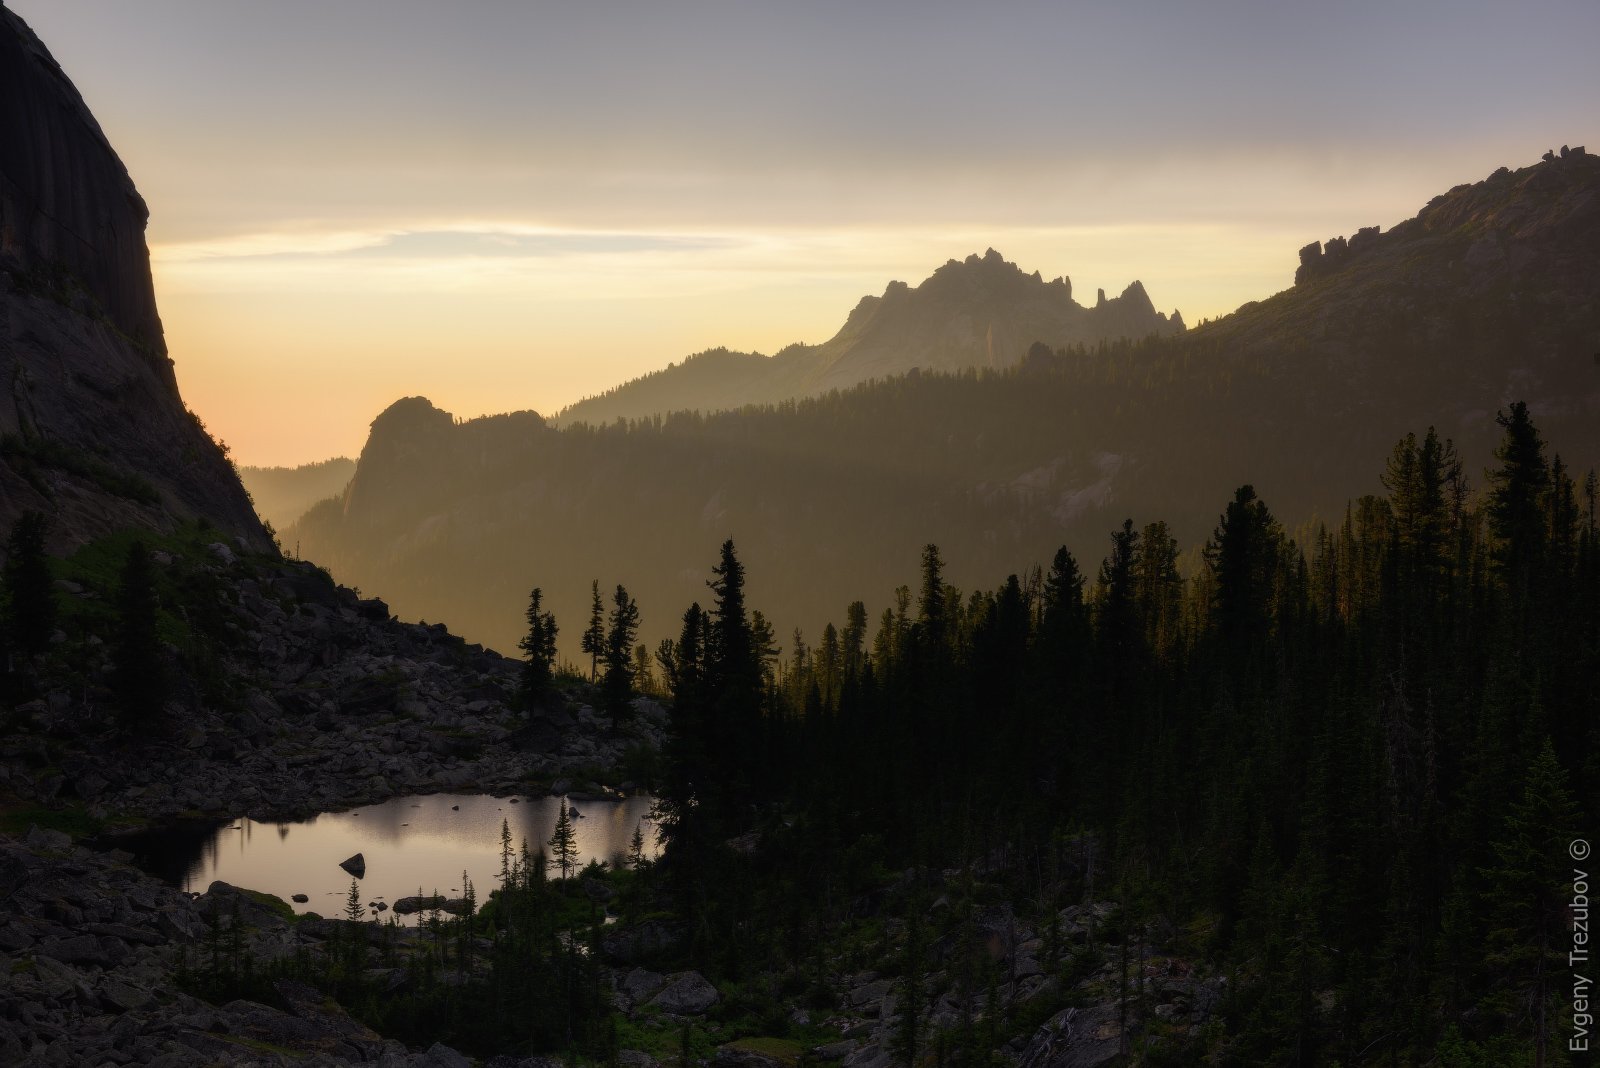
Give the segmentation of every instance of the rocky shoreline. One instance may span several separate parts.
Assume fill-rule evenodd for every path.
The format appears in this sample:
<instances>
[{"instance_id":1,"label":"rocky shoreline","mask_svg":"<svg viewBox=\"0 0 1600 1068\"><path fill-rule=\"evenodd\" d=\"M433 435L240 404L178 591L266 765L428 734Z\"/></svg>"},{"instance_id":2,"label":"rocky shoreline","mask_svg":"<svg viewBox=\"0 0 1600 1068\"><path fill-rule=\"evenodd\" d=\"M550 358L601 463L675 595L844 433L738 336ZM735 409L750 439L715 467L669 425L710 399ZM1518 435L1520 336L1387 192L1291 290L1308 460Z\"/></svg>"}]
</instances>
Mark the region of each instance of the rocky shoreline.
<instances>
[{"instance_id":1,"label":"rocky shoreline","mask_svg":"<svg viewBox=\"0 0 1600 1068\"><path fill-rule=\"evenodd\" d=\"M193 1065L324 1066L364 1063L390 1068L468 1068L472 1061L442 1044L420 1052L374 1034L318 992L301 984L279 980L274 989L288 1010L240 999L214 1006L183 991L178 982L179 970L202 956L214 915L238 918L247 951L263 962L322 944L328 933L326 925L294 924L256 894L216 882L205 895L192 896L165 885L131 866L128 856L74 847L66 834L36 828L20 840L0 836L0 1042L0 1064L25 1066L153 1065L162 1068ZM542 1061L501 1057L491 1062L498 1068L531 1068Z\"/></svg>"}]
</instances>

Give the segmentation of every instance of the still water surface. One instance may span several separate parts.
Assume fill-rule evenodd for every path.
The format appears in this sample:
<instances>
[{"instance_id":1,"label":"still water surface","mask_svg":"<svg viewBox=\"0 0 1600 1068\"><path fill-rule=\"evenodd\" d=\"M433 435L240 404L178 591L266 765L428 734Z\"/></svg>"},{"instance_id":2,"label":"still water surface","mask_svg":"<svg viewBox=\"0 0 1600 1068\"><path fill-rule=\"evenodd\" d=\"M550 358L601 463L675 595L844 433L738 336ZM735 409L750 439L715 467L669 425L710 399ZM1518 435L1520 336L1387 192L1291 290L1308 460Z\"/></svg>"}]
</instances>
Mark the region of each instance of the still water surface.
<instances>
[{"instance_id":1,"label":"still water surface","mask_svg":"<svg viewBox=\"0 0 1600 1068\"><path fill-rule=\"evenodd\" d=\"M568 801L554 797L509 799L482 795L435 794L409 797L298 822L273 823L241 819L219 826L163 830L123 843L146 869L187 891L202 892L215 880L273 894L289 902L294 894L307 894L308 903L291 903L296 912L342 915L352 877L338 865L359 851L365 857L366 873L360 881L362 903L393 903L401 897L438 892L448 897L461 897L463 871L467 872L481 904L499 883L502 819L509 824L514 850L525 840L532 852L547 846L563 803L579 813L572 821L581 866L592 859L612 863L626 856L636 827L641 827L648 857L658 852L655 823L649 818L654 798L641 795L617 801ZM403 924L418 918L398 917Z\"/></svg>"}]
</instances>

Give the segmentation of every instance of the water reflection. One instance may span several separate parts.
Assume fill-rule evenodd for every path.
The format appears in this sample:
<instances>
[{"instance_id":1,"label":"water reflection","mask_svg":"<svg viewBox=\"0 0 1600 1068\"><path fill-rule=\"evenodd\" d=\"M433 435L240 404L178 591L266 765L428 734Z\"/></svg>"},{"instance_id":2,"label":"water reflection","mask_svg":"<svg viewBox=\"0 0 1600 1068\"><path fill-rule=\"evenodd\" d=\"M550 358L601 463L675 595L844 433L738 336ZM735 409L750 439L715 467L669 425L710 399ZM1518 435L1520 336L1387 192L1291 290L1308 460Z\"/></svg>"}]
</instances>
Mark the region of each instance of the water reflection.
<instances>
[{"instance_id":1,"label":"water reflection","mask_svg":"<svg viewBox=\"0 0 1600 1068\"><path fill-rule=\"evenodd\" d=\"M551 797L510 799L481 795L439 794L404 798L344 812L324 814L304 822L259 824L251 820L164 828L118 844L134 853L140 866L178 887L200 893L217 879L291 900L294 894L305 894L309 901L292 905L299 912L313 911L329 916L342 913L351 878L338 864L359 851L365 857L366 875L360 882L362 901L392 903L401 897L436 891L458 897L463 870L469 874L481 902L499 882L502 819L509 826L514 851L525 841L532 852L547 845L564 802L578 811L572 822L581 865L593 859L615 864L627 855L635 829L641 827L647 855L654 856L658 849L655 825L649 815L654 800L643 795L618 801L569 801Z\"/></svg>"}]
</instances>

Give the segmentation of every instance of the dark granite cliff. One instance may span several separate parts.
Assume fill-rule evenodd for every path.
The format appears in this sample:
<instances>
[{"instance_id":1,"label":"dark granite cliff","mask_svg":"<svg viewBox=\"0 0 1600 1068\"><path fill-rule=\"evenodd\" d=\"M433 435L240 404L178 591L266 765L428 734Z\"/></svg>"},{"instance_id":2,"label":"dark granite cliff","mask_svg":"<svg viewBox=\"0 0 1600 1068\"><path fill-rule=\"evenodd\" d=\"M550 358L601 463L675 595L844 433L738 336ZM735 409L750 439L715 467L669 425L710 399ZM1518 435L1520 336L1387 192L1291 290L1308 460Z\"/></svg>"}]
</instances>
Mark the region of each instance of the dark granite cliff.
<instances>
[{"instance_id":1,"label":"dark granite cliff","mask_svg":"<svg viewBox=\"0 0 1600 1068\"><path fill-rule=\"evenodd\" d=\"M0 6L0 530L27 509L49 514L57 547L66 547L128 524L164 530L183 520L203 519L256 548L269 543L225 454L183 404L158 317L144 232L148 211L125 169L75 88L41 42L18 16Z\"/></svg>"}]
</instances>

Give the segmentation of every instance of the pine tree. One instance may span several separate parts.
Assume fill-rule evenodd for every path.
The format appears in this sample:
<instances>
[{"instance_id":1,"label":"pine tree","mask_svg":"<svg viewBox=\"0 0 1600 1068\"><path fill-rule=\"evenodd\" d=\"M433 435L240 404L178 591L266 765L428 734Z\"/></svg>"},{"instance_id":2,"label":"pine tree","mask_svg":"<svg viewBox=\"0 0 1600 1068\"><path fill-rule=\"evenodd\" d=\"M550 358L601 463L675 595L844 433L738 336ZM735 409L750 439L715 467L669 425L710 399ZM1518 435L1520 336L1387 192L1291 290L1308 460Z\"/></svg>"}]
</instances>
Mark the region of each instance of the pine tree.
<instances>
[{"instance_id":1,"label":"pine tree","mask_svg":"<svg viewBox=\"0 0 1600 1068\"><path fill-rule=\"evenodd\" d=\"M635 872L643 869L647 862L644 850L644 841L641 822L637 823L630 842L630 850L628 859L629 865Z\"/></svg>"},{"instance_id":2,"label":"pine tree","mask_svg":"<svg viewBox=\"0 0 1600 1068\"><path fill-rule=\"evenodd\" d=\"M1217 630L1232 651L1243 652L1264 635L1269 623L1272 585L1281 530L1251 485L1239 486L1203 554L1214 578L1214 621Z\"/></svg>"},{"instance_id":3,"label":"pine tree","mask_svg":"<svg viewBox=\"0 0 1600 1068\"><path fill-rule=\"evenodd\" d=\"M604 650L605 670L602 686L603 702L614 726L626 719L633 712L631 703L634 679L634 641L639 623L639 613L636 604L621 584L616 587Z\"/></svg>"},{"instance_id":4,"label":"pine tree","mask_svg":"<svg viewBox=\"0 0 1600 1068\"><path fill-rule=\"evenodd\" d=\"M760 611L756 610L751 612L750 631L752 651L755 657L760 677L765 688L770 689L775 685L776 666L782 650L777 643L773 626Z\"/></svg>"},{"instance_id":5,"label":"pine tree","mask_svg":"<svg viewBox=\"0 0 1600 1068\"><path fill-rule=\"evenodd\" d=\"M25 656L41 654L49 648L57 614L48 559L45 548L48 526L46 518L38 512L25 512L16 521L7 540L5 565L0 577L0 637L12 650Z\"/></svg>"},{"instance_id":6,"label":"pine tree","mask_svg":"<svg viewBox=\"0 0 1600 1068\"><path fill-rule=\"evenodd\" d=\"M167 696L169 683L164 654L157 632L158 599L149 555L141 542L135 541L129 547L121 573L116 602L116 620L113 638L113 688L126 721L131 724L149 724L159 716Z\"/></svg>"},{"instance_id":7,"label":"pine tree","mask_svg":"<svg viewBox=\"0 0 1600 1068\"><path fill-rule=\"evenodd\" d=\"M1543 516L1544 495L1549 485L1549 470L1544 455L1544 445L1524 402L1515 402L1495 419L1505 433L1494 455L1501 465L1489 473L1490 491L1487 513L1494 544L1494 559L1514 595L1522 598L1531 593L1534 574L1541 562L1546 541Z\"/></svg>"},{"instance_id":8,"label":"pine tree","mask_svg":"<svg viewBox=\"0 0 1600 1068\"><path fill-rule=\"evenodd\" d=\"M528 657L522 672L519 697L523 708L530 711L547 696L552 685L556 651L556 640L559 628L552 614L542 608L542 590L536 587L532 591L526 615L528 632L518 645Z\"/></svg>"},{"instance_id":9,"label":"pine tree","mask_svg":"<svg viewBox=\"0 0 1600 1068\"><path fill-rule=\"evenodd\" d=\"M707 650L709 671L713 685L720 690L752 703L759 690L760 672L744 596L745 570L737 557L733 542L730 538L722 545L719 565L713 569L714 578L707 583L716 596L712 613L711 642Z\"/></svg>"},{"instance_id":10,"label":"pine tree","mask_svg":"<svg viewBox=\"0 0 1600 1068\"><path fill-rule=\"evenodd\" d=\"M578 854L575 834L564 797L560 805L558 818L552 836L549 841L551 859L559 870L563 879L567 878L575 867Z\"/></svg>"},{"instance_id":11,"label":"pine tree","mask_svg":"<svg viewBox=\"0 0 1600 1068\"><path fill-rule=\"evenodd\" d=\"M598 677L598 666L599 660L606 650L606 634L604 609L597 578L592 583L592 601L591 614L588 625L581 638L581 651L591 654L591 683Z\"/></svg>"},{"instance_id":12,"label":"pine tree","mask_svg":"<svg viewBox=\"0 0 1600 1068\"><path fill-rule=\"evenodd\" d=\"M924 647L935 652L943 648L946 634L948 610L943 575L943 563L938 547L931 542L923 547L921 591L919 599L919 623Z\"/></svg>"},{"instance_id":13,"label":"pine tree","mask_svg":"<svg viewBox=\"0 0 1600 1068\"><path fill-rule=\"evenodd\" d=\"M1509 1031L1531 1037L1536 1059L1542 1060L1555 1032L1556 995L1564 981L1571 981L1567 955L1573 946L1566 924L1566 906L1572 892L1573 871L1567 850L1583 820L1567 786L1567 778L1547 738L1538 750L1524 778L1522 791L1505 816L1502 833L1492 844L1493 864L1481 873L1487 884L1483 900L1488 929L1484 942L1484 973L1490 985L1482 1006Z\"/></svg>"}]
</instances>

